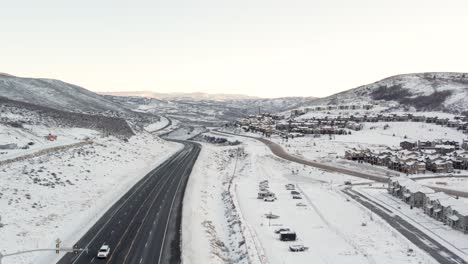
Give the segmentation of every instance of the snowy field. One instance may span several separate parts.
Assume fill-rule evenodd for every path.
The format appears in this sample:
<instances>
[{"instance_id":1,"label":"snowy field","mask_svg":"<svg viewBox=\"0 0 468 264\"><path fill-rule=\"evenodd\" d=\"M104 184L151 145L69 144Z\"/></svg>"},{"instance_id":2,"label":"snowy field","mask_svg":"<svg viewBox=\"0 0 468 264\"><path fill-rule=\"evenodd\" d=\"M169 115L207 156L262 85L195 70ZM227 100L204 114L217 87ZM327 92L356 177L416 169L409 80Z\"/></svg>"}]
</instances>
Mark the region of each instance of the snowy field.
<instances>
[{"instance_id":1,"label":"snowy field","mask_svg":"<svg viewBox=\"0 0 468 264\"><path fill-rule=\"evenodd\" d=\"M428 179L418 180L418 183L429 186L452 189L454 190L467 191L468 189L468 177L464 178L457 178L453 177L455 178L446 178L432 179Z\"/></svg>"},{"instance_id":2,"label":"snowy field","mask_svg":"<svg viewBox=\"0 0 468 264\"><path fill-rule=\"evenodd\" d=\"M368 211L355 202L349 200L341 193L340 188L346 179L362 183L362 179L322 171L280 159L272 155L268 148L258 141L234 136L245 143L240 146L241 150L238 155L235 147L216 147L205 144L188 185L185 199L182 235L183 247L183 263L236 263L269 263L273 264L294 263L330 263L436 263L433 259L387 225L386 222L374 216L372 220ZM267 202L257 199L258 183L263 180L269 180L270 190L276 194L278 200L274 202ZM298 242L281 242L273 231L281 226L288 226L298 233ZM291 194L283 186L289 183L295 184L303 199L292 199ZM309 251L292 253L287 248L293 244L302 244L309 247ZM270 221L264 216L270 212L281 217ZM240 260L233 259L234 256L246 256ZM409 248L414 249L414 254L407 254ZM244 232L236 232L239 224ZM229 189L231 178L233 183ZM296 206L300 202L304 206ZM244 252L245 247L249 253Z\"/></svg>"},{"instance_id":3,"label":"snowy field","mask_svg":"<svg viewBox=\"0 0 468 264\"><path fill-rule=\"evenodd\" d=\"M332 135L332 139L327 135L323 135L319 138L315 138L310 135L303 137L294 138L287 141L277 136L273 136L272 140L277 143L282 145L288 152L299 154L310 159L326 159L337 156L343 157L345 150L355 148L361 149L370 148L377 149L379 148L383 150L387 147L399 147L400 142L406 140L410 141L425 140L448 139L460 142L468 136L452 128L444 127L432 124L409 122L393 122L391 123L364 123L364 128L360 131L351 131L352 135ZM385 124L388 124L390 128L384 129Z\"/></svg>"},{"instance_id":4,"label":"snowy field","mask_svg":"<svg viewBox=\"0 0 468 264\"><path fill-rule=\"evenodd\" d=\"M169 124L169 120L166 118L162 116L161 115L159 122L154 123L147 125L144 129L149 132L154 132L160 130L165 126Z\"/></svg>"},{"instance_id":5,"label":"snowy field","mask_svg":"<svg viewBox=\"0 0 468 264\"><path fill-rule=\"evenodd\" d=\"M0 214L2 227L0 227L0 249L3 254L24 250L55 247L55 238L61 238L65 247L71 247L115 201L148 172L180 149L182 145L165 141L150 134L146 133L134 136L127 142L113 138L95 138L93 144L61 152L48 154L25 161L12 163L1 168L0 173ZM48 264L53 263L59 258L53 251L49 253L37 253L5 258L3 263L7 264L38 263Z\"/></svg>"},{"instance_id":6,"label":"snowy field","mask_svg":"<svg viewBox=\"0 0 468 264\"><path fill-rule=\"evenodd\" d=\"M190 139L206 131L206 128L202 127L186 127L182 126L182 127L177 128L169 133L167 135L168 138L180 140L185 140Z\"/></svg>"},{"instance_id":7,"label":"snowy field","mask_svg":"<svg viewBox=\"0 0 468 264\"><path fill-rule=\"evenodd\" d=\"M19 148L10 150L0 150L0 160L10 159L16 157L33 153L43 149L65 145L81 142L87 140L91 140L99 136L99 133L93 130L78 128L53 128L42 126L32 126L26 125L22 128L16 128L4 125L0 125L0 145L12 144L16 144ZM49 133L57 136L57 141L49 141L46 137ZM21 148L28 145L28 149L23 149ZM29 146L28 143L34 143Z\"/></svg>"}]
</instances>

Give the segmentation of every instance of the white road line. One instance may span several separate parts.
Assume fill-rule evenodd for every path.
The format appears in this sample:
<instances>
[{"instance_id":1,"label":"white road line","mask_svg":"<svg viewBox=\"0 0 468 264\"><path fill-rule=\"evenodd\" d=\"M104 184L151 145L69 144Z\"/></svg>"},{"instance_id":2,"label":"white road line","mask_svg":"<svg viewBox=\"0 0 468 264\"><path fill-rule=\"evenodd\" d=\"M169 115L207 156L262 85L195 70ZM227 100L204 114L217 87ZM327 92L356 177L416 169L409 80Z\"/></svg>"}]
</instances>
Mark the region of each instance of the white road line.
<instances>
[{"instance_id":1,"label":"white road line","mask_svg":"<svg viewBox=\"0 0 468 264\"><path fill-rule=\"evenodd\" d=\"M86 246L86 248L89 247L89 246L109 223L112 219L127 202L131 197L135 195L138 191L144 187L149 180L153 178L155 174L147 178L142 182L137 182L132 188L139 184L139 186L135 188L135 190L130 194L128 198L123 201L121 205L117 208L109 218L89 242ZM153 170L159 171L162 167L167 166L169 166L174 163L177 158L178 157L179 157L182 152L185 152L182 150L178 152L177 152L170 157L156 168ZM72 264L76 263L83 253L85 251L81 251L74 261L70 264ZM147 174L153 173L153 171L152 170L151 172ZM126 194L125 192L123 196ZM119 198L117 201L121 199Z\"/></svg>"},{"instance_id":2,"label":"white road line","mask_svg":"<svg viewBox=\"0 0 468 264\"><path fill-rule=\"evenodd\" d=\"M161 262L162 253L164 248L165 238L166 238L169 221L171 219L170 215L171 215L176 197L183 179L189 167L187 167L182 174L182 176L181 176L176 190L174 194L174 196L172 200L171 205L166 223L163 239L162 240L160 252L158 260L158 264L162 263ZM198 155L195 155L195 157L194 162L198 157ZM195 166L195 162L194 163Z\"/></svg>"}]
</instances>

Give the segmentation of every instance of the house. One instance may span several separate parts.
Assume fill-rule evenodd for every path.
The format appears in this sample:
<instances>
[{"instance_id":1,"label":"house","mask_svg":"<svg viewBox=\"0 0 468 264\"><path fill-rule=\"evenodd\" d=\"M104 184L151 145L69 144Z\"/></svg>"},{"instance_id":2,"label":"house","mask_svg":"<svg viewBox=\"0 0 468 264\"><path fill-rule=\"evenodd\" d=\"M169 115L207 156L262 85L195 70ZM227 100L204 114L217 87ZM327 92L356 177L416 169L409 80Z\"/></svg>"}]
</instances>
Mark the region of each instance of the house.
<instances>
[{"instance_id":1,"label":"house","mask_svg":"<svg viewBox=\"0 0 468 264\"><path fill-rule=\"evenodd\" d=\"M455 151L455 146L451 145L447 145L437 144L439 145L435 145L434 149L435 149L437 153L444 155L449 153Z\"/></svg>"},{"instance_id":2,"label":"house","mask_svg":"<svg viewBox=\"0 0 468 264\"><path fill-rule=\"evenodd\" d=\"M346 149L344 158L349 160L360 161L364 160L365 152L361 150L362 151L352 150L347 150Z\"/></svg>"},{"instance_id":3,"label":"house","mask_svg":"<svg viewBox=\"0 0 468 264\"><path fill-rule=\"evenodd\" d=\"M401 179L400 184L402 192L402 197L403 201L411 205L412 206L420 208L423 207L426 194L431 194L435 192L432 189L422 186L414 181L409 179Z\"/></svg>"},{"instance_id":4,"label":"house","mask_svg":"<svg viewBox=\"0 0 468 264\"><path fill-rule=\"evenodd\" d=\"M50 135L46 136L47 140L52 141L56 141L57 140L57 136L56 135L48 134Z\"/></svg>"},{"instance_id":5,"label":"house","mask_svg":"<svg viewBox=\"0 0 468 264\"><path fill-rule=\"evenodd\" d=\"M462 145L461 147L463 148L461 149L468 150L468 140L463 140Z\"/></svg>"},{"instance_id":6,"label":"house","mask_svg":"<svg viewBox=\"0 0 468 264\"><path fill-rule=\"evenodd\" d=\"M463 202L457 199L452 198L453 201L452 201L451 205L447 207L445 214L446 224L451 227L455 229L463 231L463 232L468 233L468 203Z\"/></svg>"},{"instance_id":7,"label":"house","mask_svg":"<svg viewBox=\"0 0 468 264\"><path fill-rule=\"evenodd\" d=\"M424 122L426 121L426 117L424 116L412 116L411 119L413 122Z\"/></svg>"},{"instance_id":8,"label":"house","mask_svg":"<svg viewBox=\"0 0 468 264\"><path fill-rule=\"evenodd\" d=\"M407 150L411 150L417 147L418 144L416 142L404 141L400 143L400 147L403 149Z\"/></svg>"},{"instance_id":9,"label":"house","mask_svg":"<svg viewBox=\"0 0 468 264\"><path fill-rule=\"evenodd\" d=\"M444 207L447 207L449 202L451 198L450 196L444 193L440 192L430 194L426 194L424 203L423 208L424 212L430 216L438 220L443 221L444 217L443 215Z\"/></svg>"},{"instance_id":10,"label":"house","mask_svg":"<svg viewBox=\"0 0 468 264\"><path fill-rule=\"evenodd\" d=\"M436 173L449 173L453 172L453 163L449 160L444 160L438 159L429 163L428 170L432 171Z\"/></svg>"}]
</instances>

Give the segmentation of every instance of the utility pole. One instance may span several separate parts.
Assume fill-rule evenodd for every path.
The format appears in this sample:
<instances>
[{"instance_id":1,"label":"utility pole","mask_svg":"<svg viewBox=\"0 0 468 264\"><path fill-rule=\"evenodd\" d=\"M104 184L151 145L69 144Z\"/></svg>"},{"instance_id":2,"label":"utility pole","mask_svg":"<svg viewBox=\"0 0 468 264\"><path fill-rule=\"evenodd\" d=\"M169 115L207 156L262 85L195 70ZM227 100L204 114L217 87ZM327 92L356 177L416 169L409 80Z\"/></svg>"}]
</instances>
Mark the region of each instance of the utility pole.
<instances>
[{"instance_id":1,"label":"utility pole","mask_svg":"<svg viewBox=\"0 0 468 264\"><path fill-rule=\"evenodd\" d=\"M59 238L55 241L56 243L56 247L54 248L48 248L38 249L19 251L14 253L4 254L0 253L0 264L2 264L2 261L4 257L6 257L24 254L29 253L37 252L50 251L55 251L57 255L58 254L62 251L67 252L74 252L72 253L77 254L80 252L84 251L88 254L88 248L79 248L77 244L72 248L64 248L60 247L60 246L62 242Z\"/></svg>"}]
</instances>

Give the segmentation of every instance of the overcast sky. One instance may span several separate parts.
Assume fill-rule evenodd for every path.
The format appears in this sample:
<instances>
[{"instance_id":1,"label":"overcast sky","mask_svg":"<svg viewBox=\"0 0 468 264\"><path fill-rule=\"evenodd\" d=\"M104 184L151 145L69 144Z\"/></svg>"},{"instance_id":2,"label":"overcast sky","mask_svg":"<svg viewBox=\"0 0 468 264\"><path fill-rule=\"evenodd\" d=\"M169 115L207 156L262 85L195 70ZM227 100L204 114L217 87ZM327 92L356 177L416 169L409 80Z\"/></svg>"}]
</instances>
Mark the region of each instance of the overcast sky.
<instances>
[{"instance_id":1,"label":"overcast sky","mask_svg":"<svg viewBox=\"0 0 468 264\"><path fill-rule=\"evenodd\" d=\"M28 1L2 1L0 20L0 71L20 76L56 78L79 85L94 91L123 91L150 90L158 92L185 92L236 93L267 97L294 96L325 96L400 73L432 71L468 71L468 1L464 0L282 0L222 0L110 1L88 0L72 1L54 0Z\"/></svg>"}]
</instances>

